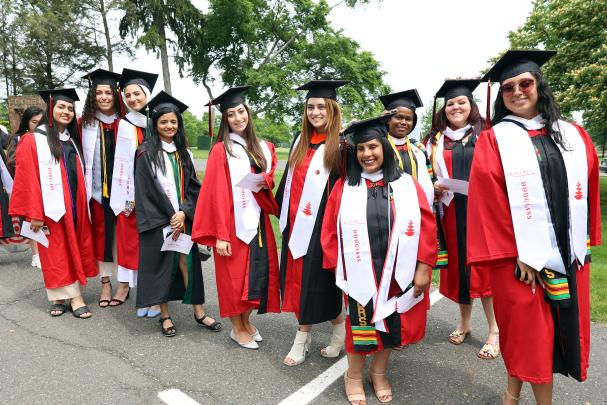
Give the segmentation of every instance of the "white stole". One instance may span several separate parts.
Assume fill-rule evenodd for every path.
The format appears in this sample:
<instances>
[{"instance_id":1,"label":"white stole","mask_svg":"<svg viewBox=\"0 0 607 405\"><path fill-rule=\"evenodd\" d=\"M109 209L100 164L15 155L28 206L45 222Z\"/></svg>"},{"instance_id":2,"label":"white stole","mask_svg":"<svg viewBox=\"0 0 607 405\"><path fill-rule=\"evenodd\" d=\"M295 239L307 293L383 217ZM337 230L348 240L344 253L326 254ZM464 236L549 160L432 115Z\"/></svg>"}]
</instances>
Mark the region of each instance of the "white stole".
<instances>
[{"instance_id":1,"label":"white stole","mask_svg":"<svg viewBox=\"0 0 607 405\"><path fill-rule=\"evenodd\" d=\"M454 131L447 126L444 132L439 134L438 144L435 150L434 161L438 169L437 173L441 178L449 179L449 172L446 165L443 154L444 148L444 142L445 136L454 141L457 141L463 138L467 131L472 127L469 123L467 126ZM449 206L454 197L454 192L448 191L438 198L442 219L442 209L441 202L448 206Z\"/></svg>"},{"instance_id":2,"label":"white stole","mask_svg":"<svg viewBox=\"0 0 607 405\"><path fill-rule=\"evenodd\" d=\"M508 122L501 122L493 127L498 145L504 170L518 253L521 261L537 270L543 269L550 259L553 251L548 220L547 205L541 173L536 151L527 132L514 123ZM587 222L588 170L585 144L577 128L559 119L558 124L565 143L572 150L566 151L559 146L565 165L568 182L571 223L569 231L572 238L574 254L580 264L584 263L587 246ZM521 122L529 129L541 129L543 125L539 116L530 121L513 116L504 117ZM567 268L569 263L564 263Z\"/></svg>"},{"instance_id":3,"label":"white stole","mask_svg":"<svg viewBox=\"0 0 607 405\"><path fill-rule=\"evenodd\" d=\"M98 139L100 139L100 126L99 121L100 121L106 124L112 124L117 118L116 114L109 116L104 115L99 111L93 125L83 125L81 129L82 133L82 143L84 159L85 173L85 183L87 194L87 204L92 196L92 186L93 182L92 177L92 172L95 148Z\"/></svg>"},{"instance_id":4,"label":"white stole","mask_svg":"<svg viewBox=\"0 0 607 405\"><path fill-rule=\"evenodd\" d=\"M330 173L325 169L323 161L325 144L321 146L316 150L306 173L306 177L294 224L292 224L292 231L288 245L294 260L302 257L307 253L311 237L317 217L318 211ZM285 185L281 210L280 223L281 233L286 226L289 213L290 198L293 174L294 170L287 168L287 179ZM300 135L292 147L294 151L302 136Z\"/></svg>"},{"instance_id":5,"label":"white stole","mask_svg":"<svg viewBox=\"0 0 607 405\"><path fill-rule=\"evenodd\" d=\"M411 142L410 144L417 161L417 180L424 191L430 208L433 209L434 197L434 189L432 181L426 165L426 156L421 149ZM394 145L399 146L405 145L408 137L398 138L389 135Z\"/></svg>"},{"instance_id":6,"label":"white stole","mask_svg":"<svg viewBox=\"0 0 607 405\"><path fill-rule=\"evenodd\" d=\"M0 161L0 174L2 181L2 183L7 193L10 194L12 193L13 183L13 179L6 167L4 162L1 158Z\"/></svg>"},{"instance_id":7,"label":"white stole","mask_svg":"<svg viewBox=\"0 0 607 405\"><path fill-rule=\"evenodd\" d=\"M342 202L337 220L338 234L338 263L336 271L336 285L363 306L373 299L374 306L373 322L378 330L386 331L382 321L400 308L397 297L387 298L393 273L403 292L413 280L416 267L421 221L421 213L417 196L417 189L411 176L405 173L401 178L391 183L396 211L389 242L389 246L379 287L377 286L373 272L372 258L367 226L367 189L363 178L359 186L352 187L345 183L342 196ZM391 205L389 205L389 218L392 211ZM403 301L403 308L407 305Z\"/></svg>"},{"instance_id":8,"label":"white stole","mask_svg":"<svg viewBox=\"0 0 607 405\"><path fill-rule=\"evenodd\" d=\"M246 189L234 186L251 171L251 166L248 155L241 145L247 145L247 142L241 137L230 132L230 138L235 142L231 142L232 152L236 157L230 156L226 150L226 155L228 162L232 187L233 202L235 219L236 236L244 242L249 244L256 234L260 218L261 208L255 199L251 190ZM266 161L266 173L270 171L272 166L272 155L265 141L260 140L260 144ZM235 141L241 144L237 145Z\"/></svg>"}]
</instances>

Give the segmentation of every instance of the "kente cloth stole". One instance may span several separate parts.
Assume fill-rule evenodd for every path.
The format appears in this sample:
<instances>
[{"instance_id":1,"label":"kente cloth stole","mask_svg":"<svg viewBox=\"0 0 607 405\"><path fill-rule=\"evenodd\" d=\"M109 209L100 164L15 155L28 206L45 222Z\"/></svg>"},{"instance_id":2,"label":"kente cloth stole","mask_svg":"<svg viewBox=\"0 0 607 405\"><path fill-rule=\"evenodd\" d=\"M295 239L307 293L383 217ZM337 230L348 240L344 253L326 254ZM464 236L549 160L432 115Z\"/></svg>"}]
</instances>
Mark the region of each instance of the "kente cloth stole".
<instances>
[{"instance_id":1,"label":"kente cloth stole","mask_svg":"<svg viewBox=\"0 0 607 405\"><path fill-rule=\"evenodd\" d=\"M544 282L545 290L544 299L551 307L562 308L569 308L571 305L571 297L567 277L556 272L554 272L548 269L543 269L540 274Z\"/></svg>"},{"instance_id":2,"label":"kente cloth stole","mask_svg":"<svg viewBox=\"0 0 607 405\"><path fill-rule=\"evenodd\" d=\"M350 319L351 328L353 339L354 352L367 352L377 350L378 346L376 329L374 325L371 321L373 316L373 302L371 299L365 307L351 297L348 297L348 315Z\"/></svg>"}]
</instances>

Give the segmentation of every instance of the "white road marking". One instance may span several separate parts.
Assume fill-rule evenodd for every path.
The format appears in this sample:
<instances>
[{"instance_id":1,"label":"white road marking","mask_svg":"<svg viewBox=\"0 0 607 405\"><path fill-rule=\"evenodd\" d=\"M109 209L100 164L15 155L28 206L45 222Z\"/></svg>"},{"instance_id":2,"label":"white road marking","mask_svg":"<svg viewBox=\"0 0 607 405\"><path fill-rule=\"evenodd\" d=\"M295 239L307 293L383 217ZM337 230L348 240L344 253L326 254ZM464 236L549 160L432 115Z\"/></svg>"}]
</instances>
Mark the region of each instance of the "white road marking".
<instances>
[{"instance_id":1,"label":"white road marking","mask_svg":"<svg viewBox=\"0 0 607 405\"><path fill-rule=\"evenodd\" d=\"M201 405L195 401L185 394L177 389L168 389L170 390L163 391L158 394L159 398L169 405Z\"/></svg>"},{"instance_id":2,"label":"white road marking","mask_svg":"<svg viewBox=\"0 0 607 405\"><path fill-rule=\"evenodd\" d=\"M319 376L297 391L282 401L277 405L306 405L312 401L326 389L336 380L344 375L348 367L347 357L344 357ZM430 294L430 304L431 306L440 300L443 296L437 289L434 292Z\"/></svg>"}]
</instances>

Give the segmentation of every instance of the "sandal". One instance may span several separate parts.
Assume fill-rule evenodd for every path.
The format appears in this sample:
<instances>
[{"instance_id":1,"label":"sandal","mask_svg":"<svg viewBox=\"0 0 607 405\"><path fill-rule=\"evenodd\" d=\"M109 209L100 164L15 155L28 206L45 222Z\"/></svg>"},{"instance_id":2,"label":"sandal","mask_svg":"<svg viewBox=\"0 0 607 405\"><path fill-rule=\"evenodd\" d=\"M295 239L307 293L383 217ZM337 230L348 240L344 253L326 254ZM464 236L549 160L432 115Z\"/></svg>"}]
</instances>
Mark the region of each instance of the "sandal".
<instances>
[{"instance_id":1,"label":"sandal","mask_svg":"<svg viewBox=\"0 0 607 405\"><path fill-rule=\"evenodd\" d=\"M103 308L110 306L110 300L99 300L99 306ZM101 284L106 284L110 283L110 296L111 294L111 280L109 280L106 282L101 281ZM106 303L106 305L101 305L102 303Z\"/></svg>"},{"instance_id":2,"label":"sandal","mask_svg":"<svg viewBox=\"0 0 607 405\"><path fill-rule=\"evenodd\" d=\"M207 325L203 323L204 319L206 319L207 317L206 313L201 319L200 317L200 319L196 317L196 314L194 314L194 317L197 323L201 326L207 327L208 329L218 333L221 329L221 323L217 321L213 322L211 325Z\"/></svg>"},{"instance_id":3,"label":"sandal","mask_svg":"<svg viewBox=\"0 0 607 405\"><path fill-rule=\"evenodd\" d=\"M458 330L454 330L449 336L449 340L452 344L459 345L463 343L466 337L470 335L471 331L466 333L462 331ZM454 342L452 339L458 339L459 343Z\"/></svg>"},{"instance_id":4,"label":"sandal","mask_svg":"<svg viewBox=\"0 0 607 405\"><path fill-rule=\"evenodd\" d=\"M506 388L505 394L511 399L517 402L519 402L521 398L520 394L519 393L519 397L515 397L510 394L509 393Z\"/></svg>"},{"instance_id":5,"label":"sandal","mask_svg":"<svg viewBox=\"0 0 607 405\"><path fill-rule=\"evenodd\" d=\"M171 320L171 317L167 317L165 318L160 318L159 321L161 325L162 332L165 337L172 337L176 335L176 327L173 325L167 328L164 328L163 325L164 321L169 320Z\"/></svg>"},{"instance_id":6,"label":"sandal","mask_svg":"<svg viewBox=\"0 0 607 405\"><path fill-rule=\"evenodd\" d=\"M67 310L67 306L63 304L53 304L50 310L52 318L53 317L57 317L63 315ZM56 314L52 314L52 312L59 312L57 311L61 311L60 313Z\"/></svg>"},{"instance_id":7,"label":"sandal","mask_svg":"<svg viewBox=\"0 0 607 405\"><path fill-rule=\"evenodd\" d=\"M129 300L130 292L131 288L129 287L127 294L124 300L112 299L108 305L113 307L121 305L125 303L128 298ZM117 302L119 304L113 305L109 305L113 302ZM120 284L129 284L126 282L120 282Z\"/></svg>"},{"instance_id":8,"label":"sandal","mask_svg":"<svg viewBox=\"0 0 607 405\"><path fill-rule=\"evenodd\" d=\"M86 313L90 313L90 311L87 307L86 305L78 308L74 310L70 304L70 311L74 317L78 318L79 319L88 319L92 317L92 314L88 316L84 317L82 315Z\"/></svg>"},{"instance_id":9,"label":"sandal","mask_svg":"<svg viewBox=\"0 0 607 405\"><path fill-rule=\"evenodd\" d=\"M348 395L346 390L347 400L352 404L354 404L354 401L360 401L365 403L366 405L366 398L365 394L354 394ZM362 382L362 379L353 379L347 376L347 369L344 375L344 385L346 380L354 381L358 382Z\"/></svg>"},{"instance_id":10,"label":"sandal","mask_svg":"<svg viewBox=\"0 0 607 405\"><path fill-rule=\"evenodd\" d=\"M391 402L392 400L392 393L391 389L386 389L375 391L375 388L374 390L375 394L378 400L383 403ZM373 373L373 372L369 370L369 381L373 387L375 385L374 384L372 380L371 375L377 376L381 376L386 374L384 373ZM381 400L383 399L379 398L383 396L391 397L390 398L386 400Z\"/></svg>"},{"instance_id":11,"label":"sandal","mask_svg":"<svg viewBox=\"0 0 607 405\"><path fill-rule=\"evenodd\" d=\"M478 354L479 358L490 360L497 358L500 352L499 343L499 332L497 333L489 332L493 335L498 337L495 343L496 344L486 343Z\"/></svg>"}]
</instances>

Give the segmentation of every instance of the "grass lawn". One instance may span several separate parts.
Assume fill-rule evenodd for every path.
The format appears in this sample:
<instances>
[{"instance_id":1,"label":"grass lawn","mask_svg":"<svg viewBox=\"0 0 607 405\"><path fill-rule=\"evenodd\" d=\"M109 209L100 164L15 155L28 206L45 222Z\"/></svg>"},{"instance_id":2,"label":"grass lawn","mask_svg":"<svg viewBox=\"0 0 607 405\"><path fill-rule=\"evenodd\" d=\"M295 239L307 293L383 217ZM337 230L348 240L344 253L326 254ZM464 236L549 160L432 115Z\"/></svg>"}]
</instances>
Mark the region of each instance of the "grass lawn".
<instances>
[{"instance_id":1,"label":"grass lawn","mask_svg":"<svg viewBox=\"0 0 607 405\"><path fill-rule=\"evenodd\" d=\"M195 147L191 147L190 149L194 155L194 159L208 159L209 154L209 150L199 150ZM277 158L280 162L280 160L285 160L285 162L288 158L289 148L276 148L276 152Z\"/></svg>"},{"instance_id":2,"label":"grass lawn","mask_svg":"<svg viewBox=\"0 0 607 405\"><path fill-rule=\"evenodd\" d=\"M607 240L605 231L601 230L602 235L603 245L592 247L592 261L590 269L590 319L595 322L607 323ZM607 219L607 178L601 176L600 180L601 196L601 223L605 226Z\"/></svg>"}]
</instances>

